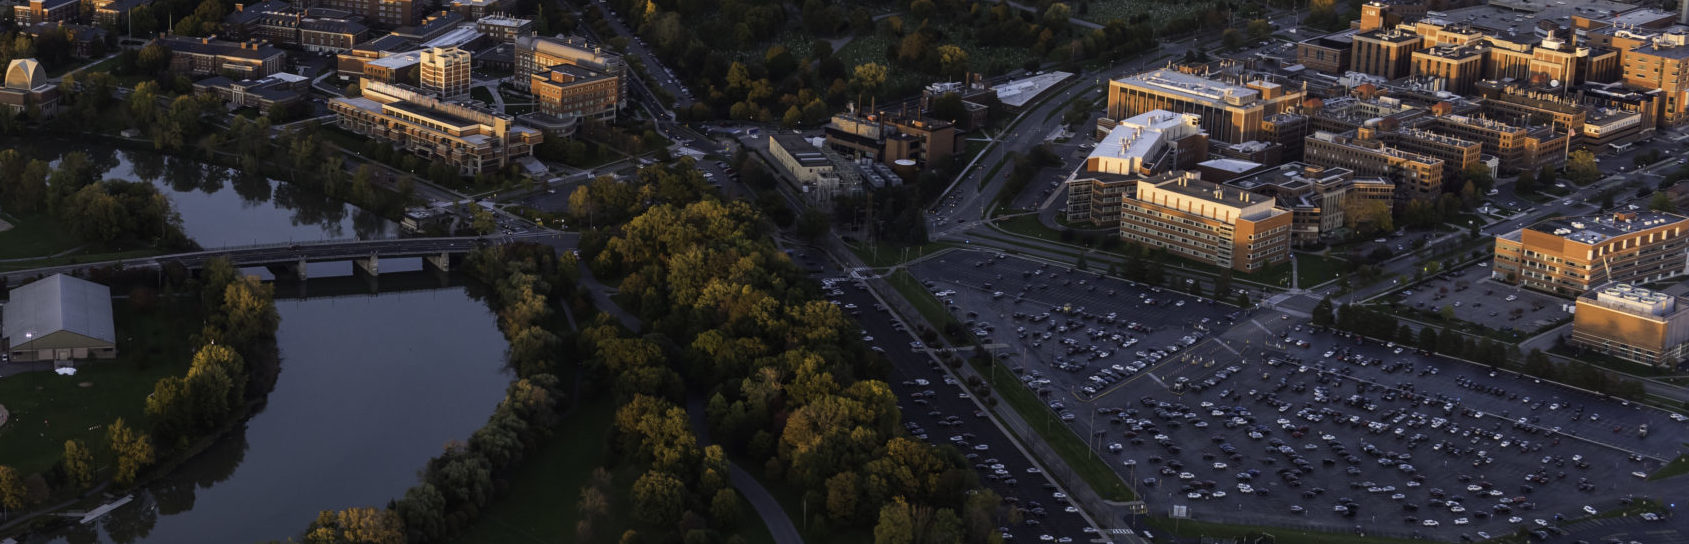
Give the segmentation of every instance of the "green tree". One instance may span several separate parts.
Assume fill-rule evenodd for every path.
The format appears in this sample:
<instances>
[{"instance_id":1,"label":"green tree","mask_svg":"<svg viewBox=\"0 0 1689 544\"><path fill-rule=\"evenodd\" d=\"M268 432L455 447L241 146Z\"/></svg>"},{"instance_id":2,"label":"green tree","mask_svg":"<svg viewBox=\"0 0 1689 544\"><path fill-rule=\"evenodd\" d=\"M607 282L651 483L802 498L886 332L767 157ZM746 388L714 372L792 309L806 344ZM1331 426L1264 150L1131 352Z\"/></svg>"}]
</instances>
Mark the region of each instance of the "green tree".
<instances>
[{"instance_id":1,"label":"green tree","mask_svg":"<svg viewBox=\"0 0 1689 544\"><path fill-rule=\"evenodd\" d=\"M1228 28L1222 32L1221 37L1222 44L1224 48L1230 50L1237 49L1243 45L1245 39L1242 33L1234 28Z\"/></svg>"},{"instance_id":2,"label":"green tree","mask_svg":"<svg viewBox=\"0 0 1689 544\"><path fill-rule=\"evenodd\" d=\"M1529 169L1525 169L1520 172L1515 182L1514 189L1515 193L1522 194L1530 194L1536 190L1536 175Z\"/></svg>"},{"instance_id":3,"label":"green tree","mask_svg":"<svg viewBox=\"0 0 1689 544\"><path fill-rule=\"evenodd\" d=\"M1256 41L1265 39L1272 34L1273 28L1270 22L1264 19L1253 19L1246 25L1246 30L1250 39Z\"/></svg>"},{"instance_id":4,"label":"green tree","mask_svg":"<svg viewBox=\"0 0 1689 544\"><path fill-rule=\"evenodd\" d=\"M108 444L117 461L116 471L113 478L114 482L123 487L131 485L141 469L154 462L154 451L149 437L143 433L138 433L129 428L123 418L119 418L107 428Z\"/></svg>"},{"instance_id":5,"label":"green tree","mask_svg":"<svg viewBox=\"0 0 1689 544\"><path fill-rule=\"evenodd\" d=\"M883 65L871 62L858 65L854 68L851 83L859 92L871 96L877 93L888 77L888 69Z\"/></svg>"},{"instance_id":6,"label":"green tree","mask_svg":"<svg viewBox=\"0 0 1689 544\"><path fill-rule=\"evenodd\" d=\"M1334 322L1333 311L1334 313L1334 304L1329 295L1321 299L1313 309L1312 316L1312 324L1319 326L1331 326Z\"/></svg>"},{"instance_id":7,"label":"green tree","mask_svg":"<svg viewBox=\"0 0 1689 544\"><path fill-rule=\"evenodd\" d=\"M93 457L91 452L81 440L67 440L64 445L64 450L62 463L67 478L80 489L87 489L92 486L94 476Z\"/></svg>"},{"instance_id":8,"label":"green tree","mask_svg":"<svg viewBox=\"0 0 1689 544\"><path fill-rule=\"evenodd\" d=\"M1478 190L1485 191L1489 190L1494 184L1494 177L1488 166L1481 162L1475 162L1464 169L1463 174L1465 179L1476 187Z\"/></svg>"},{"instance_id":9,"label":"green tree","mask_svg":"<svg viewBox=\"0 0 1689 544\"><path fill-rule=\"evenodd\" d=\"M1665 192L1655 192L1651 198L1649 204L1649 209L1667 212L1676 212L1677 209L1675 205Z\"/></svg>"},{"instance_id":10,"label":"green tree","mask_svg":"<svg viewBox=\"0 0 1689 544\"><path fill-rule=\"evenodd\" d=\"M910 507L901 496L895 498L893 502L882 507L874 530L875 544L913 544L915 540L915 521L912 516Z\"/></svg>"},{"instance_id":11,"label":"green tree","mask_svg":"<svg viewBox=\"0 0 1689 544\"><path fill-rule=\"evenodd\" d=\"M305 536L305 544L405 544L405 532L398 515L392 510L363 507L356 507L338 511L323 510L309 527Z\"/></svg>"},{"instance_id":12,"label":"green tree","mask_svg":"<svg viewBox=\"0 0 1689 544\"><path fill-rule=\"evenodd\" d=\"M480 206L475 206L471 226L472 230L479 235L487 235L492 234L497 231L497 224L494 215L488 210Z\"/></svg>"},{"instance_id":13,"label":"green tree","mask_svg":"<svg viewBox=\"0 0 1689 544\"><path fill-rule=\"evenodd\" d=\"M737 492L730 488L724 488L717 491L711 502L710 513L712 520L721 530L728 531L737 527L741 516L740 498Z\"/></svg>"},{"instance_id":14,"label":"green tree","mask_svg":"<svg viewBox=\"0 0 1689 544\"><path fill-rule=\"evenodd\" d=\"M828 513L831 519L842 524L847 523L854 517L858 507L859 495L857 489L857 477L854 472L846 471L835 475L827 480L826 484L827 494L826 504Z\"/></svg>"},{"instance_id":15,"label":"green tree","mask_svg":"<svg viewBox=\"0 0 1689 544\"><path fill-rule=\"evenodd\" d=\"M685 506L686 494L684 484L678 479L664 472L654 470L645 472L633 485L632 496L634 502L634 517L642 523L657 526L669 526L678 521Z\"/></svg>"},{"instance_id":16,"label":"green tree","mask_svg":"<svg viewBox=\"0 0 1689 544\"><path fill-rule=\"evenodd\" d=\"M29 494L23 478L17 470L8 466L0 465L0 505L9 510L20 510L29 505Z\"/></svg>"},{"instance_id":17,"label":"green tree","mask_svg":"<svg viewBox=\"0 0 1689 544\"><path fill-rule=\"evenodd\" d=\"M1598 179L1600 175L1593 153L1586 149L1578 149L1569 155L1565 168L1568 179L1579 185L1586 185Z\"/></svg>"}]
</instances>

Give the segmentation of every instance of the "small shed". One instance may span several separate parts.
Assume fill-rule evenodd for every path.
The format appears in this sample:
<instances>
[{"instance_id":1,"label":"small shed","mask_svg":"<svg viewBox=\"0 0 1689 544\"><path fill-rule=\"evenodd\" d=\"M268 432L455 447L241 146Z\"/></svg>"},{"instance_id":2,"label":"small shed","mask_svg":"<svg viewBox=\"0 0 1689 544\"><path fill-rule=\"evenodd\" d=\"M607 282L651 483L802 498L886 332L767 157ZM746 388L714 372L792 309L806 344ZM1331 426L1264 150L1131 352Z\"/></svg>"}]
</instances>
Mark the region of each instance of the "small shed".
<instances>
[{"instance_id":1,"label":"small shed","mask_svg":"<svg viewBox=\"0 0 1689 544\"><path fill-rule=\"evenodd\" d=\"M10 299L0 317L0 344L10 356L11 362L56 361L115 358L117 352L110 287L77 278L58 274L11 290Z\"/></svg>"}]
</instances>

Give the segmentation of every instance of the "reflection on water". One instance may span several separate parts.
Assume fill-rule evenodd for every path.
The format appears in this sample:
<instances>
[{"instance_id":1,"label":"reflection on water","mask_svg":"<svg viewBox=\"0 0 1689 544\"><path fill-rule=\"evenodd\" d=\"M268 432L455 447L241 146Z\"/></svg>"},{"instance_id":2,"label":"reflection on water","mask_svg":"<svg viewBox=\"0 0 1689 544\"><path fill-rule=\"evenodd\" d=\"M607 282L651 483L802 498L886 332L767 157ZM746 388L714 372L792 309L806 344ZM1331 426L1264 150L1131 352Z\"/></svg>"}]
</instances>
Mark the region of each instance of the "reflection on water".
<instances>
[{"instance_id":1,"label":"reflection on water","mask_svg":"<svg viewBox=\"0 0 1689 544\"><path fill-rule=\"evenodd\" d=\"M277 301L282 320L277 340L282 360L280 375L263 411L171 475L136 494L136 499L90 527L75 527L36 542L67 543L247 543L296 537L321 510L361 506L382 507L416 482L417 471L450 440L465 440L492 412L511 376L503 363L505 344L491 312L463 286L401 293Z\"/></svg>"},{"instance_id":2,"label":"reflection on water","mask_svg":"<svg viewBox=\"0 0 1689 544\"><path fill-rule=\"evenodd\" d=\"M398 225L380 216L330 198L315 189L246 174L228 168L158 153L105 146L48 141L22 143L24 155L51 160L55 164L64 153L77 150L87 154L102 178L148 181L161 189L181 216L186 235L206 249L256 244L355 238L372 239L397 237Z\"/></svg>"}]
</instances>

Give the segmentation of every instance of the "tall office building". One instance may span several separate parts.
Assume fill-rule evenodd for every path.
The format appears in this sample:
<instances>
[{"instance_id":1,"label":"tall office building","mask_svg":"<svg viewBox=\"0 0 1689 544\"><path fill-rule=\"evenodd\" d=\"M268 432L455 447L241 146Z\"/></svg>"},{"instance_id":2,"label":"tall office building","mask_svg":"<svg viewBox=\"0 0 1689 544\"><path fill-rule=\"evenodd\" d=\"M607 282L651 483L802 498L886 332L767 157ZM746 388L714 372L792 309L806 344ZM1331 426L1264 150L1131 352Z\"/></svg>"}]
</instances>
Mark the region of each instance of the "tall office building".
<instances>
[{"instance_id":1,"label":"tall office building","mask_svg":"<svg viewBox=\"0 0 1689 544\"><path fill-rule=\"evenodd\" d=\"M1165 250L1173 254L1244 273L1257 272L1270 265L1288 261L1292 213L1276 207L1273 198L1200 180L1198 175L1188 172L1177 172L1138 181L1135 193L1122 198L1120 232L1122 240Z\"/></svg>"},{"instance_id":2,"label":"tall office building","mask_svg":"<svg viewBox=\"0 0 1689 544\"><path fill-rule=\"evenodd\" d=\"M1389 79L1396 79L1409 75L1413 53L1423 47L1423 40L1419 35L1392 28L1359 33L1353 37L1352 70Z\"/></svg>"},{"instance_id":3,"label":"tall office building","mask_svg":"<svg viewBox=\"0 0 1689 544\"><path fill-rule=\"evenodd\" d=\"M420 86L425 90L437 93L444 99L468 95L471 82L471 53L457 48L447 48L435 47L421 52L419 71Z\"/></svg>"},{"instance_id":4,"label":"tall office building","mask_svg":"<svg viewBox=\"0 0 1689 544\"><path fill-rule=\"evenodd\" d=\"M1622 283L1605 285L1587 292L1577 298L1570 344L1645 365L1672 368L1689 352L1689 299Z\"/></svg>"}]
</instances>

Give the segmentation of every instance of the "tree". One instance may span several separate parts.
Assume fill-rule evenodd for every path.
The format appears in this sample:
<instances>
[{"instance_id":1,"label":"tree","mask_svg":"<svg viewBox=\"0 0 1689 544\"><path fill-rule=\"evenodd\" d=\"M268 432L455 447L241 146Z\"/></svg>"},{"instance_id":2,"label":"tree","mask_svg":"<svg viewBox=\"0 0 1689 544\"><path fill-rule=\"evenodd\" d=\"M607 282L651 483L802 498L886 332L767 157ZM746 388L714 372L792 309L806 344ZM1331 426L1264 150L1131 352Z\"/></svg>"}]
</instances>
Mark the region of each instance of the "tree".
<instances>
[{"instance_id":1,"label":"tree","mask_svg":"<svg viewBox=\"0 0 1689 544\"><path fill-rule=\"evenodd\" d=\"M1312 316L1312 321L1314 325L1321 326L1331 326L1334 322L1333 312L1334 310L1334 304L1330 296L1326 296L1319 301L1313 309Z\"/></svg>"},{"instance_id":2,"label":"tree","mask_svg":"<svg viewBox=\"0 0 1689 544\"><path fill-rule=\"evenodd\" d=\"M900 495L891 502L881 508L877 524L874 530L875 544L912 544L915 540L915 521L912 516L910 507Z\"/></svg>"},{"instance_id":3,"label":"tree","mask_svg":"<svg viewBox=\"0 0 1689 544\"><path fill-rule=\"evenodd\" d=\"M1676 212L1676 206L1665 192L1655 192L1651 198L1649 204L1649 209L1667 212Z\"/></svg>"},{"instance_id":4,"label":"tree","mask_svg":"<svg viewBox=\"0 0 1689 544\"><path fill-rule=\"evenodd\" d=\"M670 526L678 521L685 506L686 496L684 484L679 480L664 472L650 470L643 475L633 484L634 517L643 523L656 526Z\"/></svg>"},{"instance_id":5,"label":"tree","mask_svg":"<svg viewBox=\"0 0 1689 544\"><path fill-rule=\"evenodd\" d=\"M1601 175L1598 169L1593 153L1586 149L1579 149L1571 153L1568 158L1565 169L1568 179L1579 185L1586 185L1598 179Z\"/></svg>"},{"instance_id":6,"label":"tree","mask_svg":"<svg viewBox=\"0 0 1689 544\"><path fill-rule=\"evenodd\" d=\"M20 473L12 467L0 465L0 506L4 506L8 510L19 510L25 508L29 503L28 490Z\"/></svg>"},{"instance_id":7,"label":"tree","mask_svg":"<svg viewBox=\"0 0 1689 544\"><path fill-rule=\"evenodd\" d=\"M496 219L490 211L483 207L479 206L475 206L471 226L472 230L479 235L488 235L497 232L497 224Z\"/></svg>"},{"instance_id":8,"label":"tree","mask_svg":"<svg viewBox=\"0 0 1689 544\"><path fill-rule=\"evenodd\" d=\"M1236 49L1242 46L1244 42L1244 35L1235 28L1229 28L1222 32L1221 39L1223 47L1229 50Z\"/></svg>"},{"instance_id":9,"label":"tree","mask_svg":"<svg viewBox=\"0 0 1689 544\"><path fill-rule=\"evenodd\" d=\"M877 93L880 87L887 79L888 71L884 65L870 62L858 65L854 68L851 83L859 92L869 95Z\"/></svg>"},{"instance_id":10,"label":"tree","mask_svg":"<svg viewBox=\"0 0 1689 544\"><path fill-rule=\"evenodd\" d=\"M1374 232L1386 232L1394 230L1390 204L1387 200L1350 198L1345 200L1344 207L1346 226L1357 233L1368 234Z\"/></svg>"},{"instance_id":11,"label":"tree","mask_svg":"<svg viewBox=\"0 0 1689 544\"><path fill-rule=\"evenodd\" d=\"M154 461L154 451L149 437L143 433L138 433L129 428L123 418L119 418L107 428L107 436L110 449L117 459L117 465L113 480L120 486L127 486L133 483L140 470Z\"/></svg>"},{"instance_id":12,"label":"tree","mask_svg":"<svg viewBox=\"0 0 1689 544\"><path fill-rule=\"evenodd\" d=\"M1530 194L1536 190L1536 175L1529 169L1525 169L1520 172L1515 182L1514 191L1520 194Z\"/></svg>"},{"instance_id":13,"label":"tree","mask_svg":"<svg viewBox=\"0 0 1689 544\"><path fill-rule=\"evenodd\" d=\"M310 526L305 536L305 544L404 544L406 540L403 526L397 514L392 510L363 507L355 507L337 512L324 510Z\"/></svg>"},{"instance_id":14,"label":"tree","mask_svg":"<svg viewBox=\"0 0 1689 544\"><path fill-rule=\"evenodd\" d=\"M826 484L827 492L826 502L829 516L833 520L842 524L849 522L854 516L858 506L859 495L857 489L857 477L854 472L846 471L835 475L827 480Z\"/></svg>"},{"instance_id":15,"label":"tree","mask_svg":"<svg viewBox=\"0 0 1689 544\"><path fill-rule=\"evenodd\" d=\"M1270 22L1264 19L1252 19L1247 25L1246 30L1251 40L1262 40L1271 35L1273 28Z\"/></svg>"},{"instance_id":16,"label":"tree","mask_svg":"<svg viewBox=\"0 0 1689 544\"><path fill-rule=\"evenodd\" d=\"M1481 162L1474 162L1464 169L1463 174L1466 180L1472 184L1479 190L1486 191L1490 189L1494 183L1494 177L1488 166Z\"/></svg>"},{"instance_id":17,"label":"tree","mask_svg":"<svg viewBox=\"0 0 1689 544\"><path fill-rule=\"evenodd\" d=\"M724 488L717 491L711 502L710 513L712 519L720 529L726 531L737 527L741 514L740 499L737 492L730 488Z\"/></svg>"},{"instance_id":18,"label":"tree","mask_svg":"<svg viewBox=\"0 0 1689 544\"><path fill-rule=\"evenodd\" d=\"M64 445L64 450L62 463L67 478L80 489L87 489L92 486L94 474L92 453L81 440L67 440Z\"/></svg>"},{"instance_id":19,"label":"tree","mask_svg":"<svg viewBox=\"0 0 1689 544\"><path fill-rule=\"evenodd\" d=\"M969 56L965 50L955 45L947 44L939 47L937 51L941 73L943 77L963 80L969 69Z\"/></svg>"}]
</instances>

